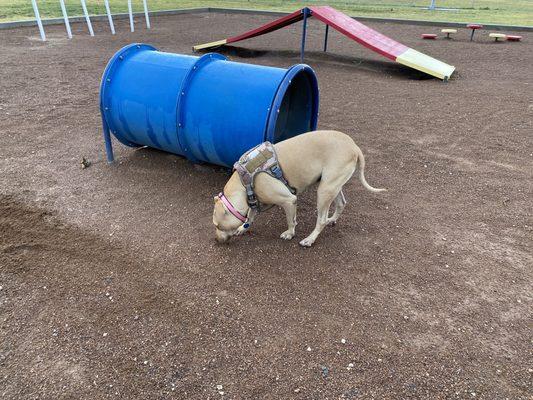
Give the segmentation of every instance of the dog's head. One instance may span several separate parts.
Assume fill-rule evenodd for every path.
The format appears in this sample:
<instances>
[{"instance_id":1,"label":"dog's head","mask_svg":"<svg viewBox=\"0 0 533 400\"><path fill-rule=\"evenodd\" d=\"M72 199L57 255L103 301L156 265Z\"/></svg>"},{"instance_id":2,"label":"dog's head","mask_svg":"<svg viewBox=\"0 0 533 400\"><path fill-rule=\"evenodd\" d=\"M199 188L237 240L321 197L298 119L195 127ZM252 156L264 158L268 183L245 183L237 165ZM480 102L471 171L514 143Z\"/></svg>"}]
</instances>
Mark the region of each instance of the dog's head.
<instances>
[{"instance_id":1,"label":"dog's head","mask_svg":"<svg viewBox=\"0 0 533 400\"><path fill-rule=\"evenodd\" d=\"M219 196L215 196L214 199L213 224L215 225L215 230L216 240L220 243L226 243L230 240L232 236L239 234L243 222L240 220L228 210L222 201Z\"/></svg>"}]
</instances>

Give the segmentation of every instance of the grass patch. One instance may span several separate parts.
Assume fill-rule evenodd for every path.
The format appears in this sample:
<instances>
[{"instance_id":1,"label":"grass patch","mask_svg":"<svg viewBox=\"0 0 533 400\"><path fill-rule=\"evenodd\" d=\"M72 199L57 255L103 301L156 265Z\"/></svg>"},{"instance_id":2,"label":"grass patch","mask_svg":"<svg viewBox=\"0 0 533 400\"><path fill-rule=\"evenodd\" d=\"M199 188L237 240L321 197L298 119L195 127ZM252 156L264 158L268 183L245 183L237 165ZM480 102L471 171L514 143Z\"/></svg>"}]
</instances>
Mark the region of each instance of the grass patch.
<instances>
[{"instance_id":1,"label":"grass patch","mask_svg":"<svg viewBox=\"0 0 533 400\"><path fill-rule=\"evenodd\" d=\"M500 0L437 0L437 6L449 10L426 10L430 0L362 0L355 2L337 0L308 2L295 0L290 1L262 0L206 0L202 1L194 0L147 0L151 11L181 8L206 7L241 8L283 11L292 11L310 4L328 4L351 15L377 17L456 22L471 22L533 26L533 0L516 0L504 2ZM33 11L30 0L0 0L0 21L34 19ZM42 18L61 17L61 11L58 0L37 0ZM90 14L105 14L104 0L86 0L88 8ZM76 16L82 14L81 4L79 0L65 0L66 5L69 16ZM127 12L127 0L110 0L112 13ZM142 0L133 0L133 11L143 11Z\"/></svg>"}]
</instances>

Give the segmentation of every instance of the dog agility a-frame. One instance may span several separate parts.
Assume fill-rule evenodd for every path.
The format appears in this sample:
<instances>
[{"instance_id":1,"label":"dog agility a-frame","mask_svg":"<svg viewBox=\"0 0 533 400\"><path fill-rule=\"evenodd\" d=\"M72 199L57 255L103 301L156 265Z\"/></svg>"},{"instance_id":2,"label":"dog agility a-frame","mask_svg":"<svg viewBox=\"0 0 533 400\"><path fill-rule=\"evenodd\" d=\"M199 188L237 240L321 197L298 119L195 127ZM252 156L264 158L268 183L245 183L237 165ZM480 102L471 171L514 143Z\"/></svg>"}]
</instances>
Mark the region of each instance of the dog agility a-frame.
<instances>
[{"instance_id":1,"label":"dog agility a-frame","mask_svg":"<svg viewBox=\"0 0 533 400\"><path fill-rule=\"evenodd\" d=\"M194 51L215 47L255 37L277 30L297 22L303 20L303 32L301 46L301 55L302 61L304 56L307 24L307 18L313 17L326 24L326 30L324 46L324 51L327 50L328 31L330 26L349 38L370 49L394 61L444 80L448 80L456 68L406 46L376 31L341 12L329 6L309 6L257 28L237 36L192 47Z\"/></svg>"}]
</instances>

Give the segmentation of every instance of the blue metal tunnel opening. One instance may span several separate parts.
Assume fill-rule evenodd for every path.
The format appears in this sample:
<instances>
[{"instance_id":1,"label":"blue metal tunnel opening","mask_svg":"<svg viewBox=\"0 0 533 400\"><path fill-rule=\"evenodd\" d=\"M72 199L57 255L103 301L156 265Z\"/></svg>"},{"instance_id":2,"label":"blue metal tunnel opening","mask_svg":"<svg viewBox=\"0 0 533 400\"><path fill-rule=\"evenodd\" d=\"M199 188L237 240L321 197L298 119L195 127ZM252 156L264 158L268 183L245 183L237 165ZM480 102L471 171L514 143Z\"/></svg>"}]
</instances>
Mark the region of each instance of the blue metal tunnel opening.
<instances>
[{"instance_id":1,"label":"blue metal tunnel opening","mask_svg":"<svg viewBox=\"0 0 533 400\"><path fill-rule=\"evenodd\" d=\"M109 62L103 75L100 93L100 103L108 161L113 161L111 134L127 146L148 146L187 157L191 162L206 162L230 167L245 151L266 140L276 143L302 133L316 129L318 114L319 98L318 83L314 72L308 65L298 64L287 69L231 62L222 55L211 53L198 57L161 52L151 46L142 44L132 44L118 51Z\"/></svg>"},{"instance_id":2,"label":"blue metal tunnel opening","mask_svg":"<svg viewBox=\"0 0 533 400\"><path fill-rule=\"evenodd\" d=\"M279 112L274 125L273 136L264 139L276 143L282 141L294 136L294 132L306 132L316 129L318 113L318 98L313 98L318 92L318 84L315 76L311 69L301 65L296 67L293 72L289 71L288 75L290 77L288 86L284 90L279 108Z\"/></svg>"}]
</instances>

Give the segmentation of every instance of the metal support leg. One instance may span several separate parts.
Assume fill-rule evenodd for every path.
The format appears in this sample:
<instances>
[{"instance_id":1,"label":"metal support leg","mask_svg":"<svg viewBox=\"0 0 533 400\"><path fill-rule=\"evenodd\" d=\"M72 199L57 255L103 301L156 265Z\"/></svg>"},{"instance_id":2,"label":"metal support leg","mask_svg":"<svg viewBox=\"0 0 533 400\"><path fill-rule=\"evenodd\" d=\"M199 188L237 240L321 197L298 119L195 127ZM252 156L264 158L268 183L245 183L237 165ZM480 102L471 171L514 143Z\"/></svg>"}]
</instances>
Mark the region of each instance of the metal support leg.
<instances>
[{"instance_id":1,"label":"metal support leg","mask_svg":"<svg viewBox=\"0 0 533 400\"><path fill-rule=\"evenodd\" d=\"M326 24L325 38L324 41L324 50L322 51L326 52L327 50L328 41L329 25Z\"/></svg>"},{"instance_id":2,"label":"metal support leg","mask_svg":"<svg viewBox=\"0 0 533 400\"><path fill-rule=\"evenodd\" d=\"M110 134L109 127L108 127L104 117L102 116L103 133L104 137L107 159L108 163L112 163L114 160L113 150L112 145Z\"/></svg>"},{"instance_id":3,"label":"metal support leg","mask_svg":"<svg viewBox=\"0 0 533 400\"><path fill-rule=\"evenodd\" d=\"M301 61L303 64L304 60L305 46L306 35L307 25L308 9L304 7L303 14L304 12L303 21L302 41L301 44Z\"/></svg>"},{"instance_id":4,"label":"metal support leg","mask_svg":"<svg viewBox=\"0 0 533 400\"><path fill-rule=\"evenodd\" d=\"M473 41L474 33L475 33L475 29L472 29L470 40L471 41Z\"/></svg>"}]
</instances>

